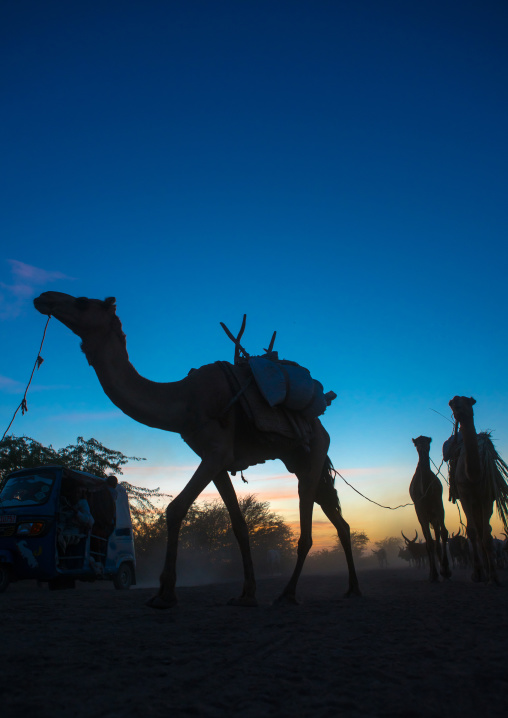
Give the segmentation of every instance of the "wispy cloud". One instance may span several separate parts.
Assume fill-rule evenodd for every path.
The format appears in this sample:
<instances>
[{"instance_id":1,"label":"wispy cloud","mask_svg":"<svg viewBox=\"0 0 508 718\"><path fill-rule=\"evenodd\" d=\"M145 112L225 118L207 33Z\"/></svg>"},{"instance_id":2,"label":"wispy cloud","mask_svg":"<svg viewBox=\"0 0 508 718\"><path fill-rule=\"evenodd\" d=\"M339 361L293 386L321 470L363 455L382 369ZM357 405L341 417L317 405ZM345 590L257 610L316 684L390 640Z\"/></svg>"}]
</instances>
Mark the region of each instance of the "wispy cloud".
<instances>
[{"instance_id":1,"label":"wispy cloud","mask_svg":"<svg viewBox=\"0 0 508 718\"><path fill-rule=\"evenodd\" d=\"M98 421L116 419L125 415L119 410L110 410L112 411L84 412L70 412L53 415L47 419L53 421L78 422L83 421Z\"/></svg>"},{"instance_id":2,"label":"wispy cloud","mask_svg":"<svg viewBox=\"0 0 508 718\"><path fill-rule=\"evenodd\" d=\"M23 392L25 387L22 383L11 378L0 375L0 392L12 394Z\"/></svg>"},{"instance_id":3,"label":"wispy cloud","mask_svg":"<svg viewBox=\"0 0 508 718\"><path fill-rule=\"evenodd\" d=\"M32 298L35 292L42 287L47 287L57 281L62 280L72 281L74 279L58 271L52 271L33 266L14 259L6 260L10 266L11 283L0 282L0 319L15 319Z\"/></svg>"},{"instance_id":4,"label":"wispy cloud","mask_svg":"<svg viewBox=\"0 0 508 718\"><path fill-rule=\"evenodd\" d=\"M0 393L11 394L23 394L27 385L12 378L0 375ZM44 392L60 390L65 390L71 388L70 385L40 385L32 384L30 388L31 392Z\"/></svg>"},{"instance_id":5,"label":"wispy cloud","mask_svg":"<svg viewBox=\"0 0 508 718\"><path fill-rule=\"evenodd\" d=\"M40 392L67 390L73 388L70 384L65 384L57 385L59 384L51 385L42 385L32 384L30 387L30 391L35 393Z\"/></svg>"},{"instance_id":6,"label":"wispy cloud","mask_svg":"<svg viewBox=\"0 0 508 718\"><path fill-rule=\"evenodd\" d=\"M190 465L177 464L171 465L145 465L137 464L130 466L126 466L123 470L125 474L135 474L140 476L152 477L155 475L175 475L175 474L187 476L190 478L195 471L199 463L197 459L196 464Z\"/></svg>"}]
</instances>

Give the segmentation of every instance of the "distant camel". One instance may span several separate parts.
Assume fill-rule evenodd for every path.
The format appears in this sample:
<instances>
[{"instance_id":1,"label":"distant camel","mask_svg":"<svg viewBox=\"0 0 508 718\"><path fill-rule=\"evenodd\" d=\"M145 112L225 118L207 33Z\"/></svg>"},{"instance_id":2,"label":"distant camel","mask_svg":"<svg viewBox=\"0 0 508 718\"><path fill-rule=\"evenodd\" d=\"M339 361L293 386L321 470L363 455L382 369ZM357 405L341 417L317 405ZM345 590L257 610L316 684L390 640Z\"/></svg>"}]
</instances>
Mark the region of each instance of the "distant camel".
<instances>
[{"instance_id":1,"label":"distant camel","mask_svg":"<svg viewBox=\"0 0 508 718\"><path fill-rule=\"evenodd\" d=\"M239 544L243 562L244 582L242 595L231 602L235 605L248 606L256 605L256 587L247 526L241 511L228 471L236 472L270 459L281 459L288 470L297 475L300 503L300 535L295 569L279 600L294 602L297 583L307 555L312 545L312 519L314 502L319 504L336 529L344 550L349 570L349 585L347 595L360 593L351 547L350 529L343 517L334 483L333 467L328 457L329 437L318 418L310 419L310 437L308 447L297 439L258 430L246 416L238 401L238 390L231 382L227 362L209 364L190 372L187 377L177 382L161 383L151 381L140 376L129 361L125 336L116 313L115 298L101 300L75 297L57 292L45 292L33 302L39 313L53 316L82 339L81 347L107 395L123 412L140 423L163 430L179 433L192 450L201 458L201 462L187 485L166 509L167 531L167 551L158 594L148 602L153 608L169 608L177 603L175 588L178 538L181 524L192 504L210 482L214 482L229 512L234 534Z\"/></svg>"},{"instance_id":2,"label":"distant camel","mask_svg":"<svg viewBox=\"0 0 508 718\"><path fill-rule=\"evenodd\" d=\"M444 510L442 498L443 487L441 483L430 467L430 446L432 438L424 436L420 436L412 440L417 450L419 458L415 473L410 484L409 492L424 536L429 562L429 580L434 582L439 580L436 562L436 552L440 567L440 574L447 579L451 576L447 551L448 532L444 520ZM434 531L435 543L432 538L431 527Z\"/></svg>"},{"instance_id":3,"label":"distant camel","mask_svg":"<svg viewBox=\"0 0 508 718\"><path fill-rule=\"evenodd\" d=\"M494 501L506 532L508 529L508 487L506 481L508 474L508 467L497 453L488 433L484 432L477 434L474 422L473 406L476 402L473 397L455 396L449 403L456 421L456 429L460 427L460 432L456 432L443 446L443 459L450 462L450 491L452 500L460 500L467 520L467 535L470 541L473 555L473 568L472 581L479 581L485 578L490 583L499 584L493 547L492 530L490 524Z\"/></svg>"}]
</instances>

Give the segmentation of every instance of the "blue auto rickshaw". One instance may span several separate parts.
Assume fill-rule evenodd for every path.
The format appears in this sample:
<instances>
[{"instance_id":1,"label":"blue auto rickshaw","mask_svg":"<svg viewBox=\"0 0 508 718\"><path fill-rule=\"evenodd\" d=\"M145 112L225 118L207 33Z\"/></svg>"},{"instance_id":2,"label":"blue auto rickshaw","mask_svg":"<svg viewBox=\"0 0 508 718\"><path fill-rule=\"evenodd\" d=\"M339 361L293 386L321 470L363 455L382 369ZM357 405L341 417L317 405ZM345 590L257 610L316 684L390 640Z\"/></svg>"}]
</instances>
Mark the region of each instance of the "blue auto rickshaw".
<instances>
[{"instance_id":1,"label":"blue auto rickshaw","mask_svg":"<svg viewBox=\"0 0 508 718\"><path fill-rule=\"evenodd\" d=\"M50 589L72 588L76 581L112 580L115 588L124 590L136 583L133 533L127 493L114 476L106 479L57 465L18 470L8 475L0 493L0 593L5 591L11 581L30 579L48 583Z\"/></svg>"}]
</instances>

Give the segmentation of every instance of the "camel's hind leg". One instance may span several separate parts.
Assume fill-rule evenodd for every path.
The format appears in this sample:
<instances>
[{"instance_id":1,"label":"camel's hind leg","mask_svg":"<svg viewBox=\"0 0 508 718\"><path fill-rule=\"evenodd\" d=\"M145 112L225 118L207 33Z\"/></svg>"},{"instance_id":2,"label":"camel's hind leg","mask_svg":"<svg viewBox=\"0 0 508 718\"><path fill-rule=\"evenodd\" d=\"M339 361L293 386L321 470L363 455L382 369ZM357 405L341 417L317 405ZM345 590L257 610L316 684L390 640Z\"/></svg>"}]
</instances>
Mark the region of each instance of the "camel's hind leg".
<instances>
[{"instance_id":1,"label":"camel's hind leg","mask_svg":"<svg viewBox=\"0 0 508 718\"><path fill-rule=\"evenodd\" d=\"M490 524L490 520L493 512L493 503L481 506L481 517L482 525L481 544L484 558L486 565L487 579L488 583L500 586L501 584L497 571L492 533L492 528Z\"/></svg>"},{"instance_id":2,"label":"camel's hind leg","mask_svg":"<svg viewBox=\"0 0 508 718\"><path fill-rule=\"evenodd\" d=\"M464 491L460 498L463 509L466 516L466 533L471 545L472 554L473 570L471 577L472 581L479 582L489 578L489 567L488 556L484 549L483 526L483 519L481 505L479 509L476 495L464 496Z\"/></svg>"},{"instance_id":3,"label":"camel's hind leg","mask_svg":"<svg viewBox=\"0 0 508 718\"><path fill-rule=\"evenodd\" d=\"M346 557L349 574L349 583L348 590L345 595L347 597L354 595L361 595L353 557L350 534L350 527L341 514L338 498L335 489L328 487L326 493L322 490L318 495L318 502L327 517L335 527Z\"/></svg>"},{"instance_id":4,"label":"camel's hind leg","mask_svg":"<svg viewBox=\"0 0 508 718\"><path fill-rule=\"evenodd\" d=\"M329 444L329 435L319 423L314 434L310 454L300 454L297 468L293 463L290 470L294 470L298 478L300 522L300 536L298 541L296 566L290 579L278 600L280 602L286 601L296 604L296 588L305 560L312 545L312 525L313 507L319 483L327 455Z\"/></svg>"},{"instance_id":5,"label":"camel's hind leg","mask_svg":"<svg viewBox=\"0 0 508 718\"><path fill-rule=\"evenodd\" d=\"M315 483L301 487L299 484L300 508L300 535L297 548L297 560L295 568L289 581L278 600L280 602L298 603L296 599L296 588L305 560L312 545L312 521L315 487Z\"/></svg>"},{"instance_id":6,"label":"camel's hind leg","mask_svg":"<svg viewBox=\"0 0 508 718\"><path fill-rule=\"evenodd\" d=\"M251 606L257 606L258 604L255 596L256 588L253 563L250 548L248 528L246 522L239 506L238 500L232 483L228 473L225 470L215 477L214 482L228 510L231 520L233 531L238 542L241 551L244 573L244 584L241 596L237 599L231 599L228 605Z\"/></svg>"},{"instance_id":7,"label":"camel's hind leg","mask_svg":"<svg viewBox=\"0 0 508 718\"><path fill-rule=\"evenodd\" d=\"M440 562L440 575L445 578L450 578L452 574L449 563L447 544L448 544L448 532L444 523L441 523L439 527L435 527L436 543L438 550L438 555Z\"/></svg>"}]
</instances>

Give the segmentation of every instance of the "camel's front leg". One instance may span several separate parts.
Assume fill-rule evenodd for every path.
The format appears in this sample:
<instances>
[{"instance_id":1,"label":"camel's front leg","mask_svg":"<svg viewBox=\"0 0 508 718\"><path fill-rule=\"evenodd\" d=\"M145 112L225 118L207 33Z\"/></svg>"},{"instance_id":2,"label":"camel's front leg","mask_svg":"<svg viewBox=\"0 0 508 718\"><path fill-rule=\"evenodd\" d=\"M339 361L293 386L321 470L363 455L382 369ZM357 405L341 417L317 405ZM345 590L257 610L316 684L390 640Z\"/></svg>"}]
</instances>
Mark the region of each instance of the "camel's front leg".
<instances>
[{"instance_id":1,"label":"camel's front leg","mask_svg":"<svg viewBox=\"0 0 508 718\"><path fill-rule=\"evenodd\" d=\"M239 598L230 600L229 605L247 606L250 607L259 605L256 598L256 587L253 564L250 547L248 528L244 517L241 511L234 488L228 473L224 470L213 480L228 510L231 520L233 531L240 547L244 572L244 582L242 594Z\"/></svg>"},{"instance_id":2,"label":"camel's front leg","mask_svg":"<svg viewBox=\"0 0 508 718\"><path fill-rule=\"evenodd\" d=\"M420 521L420 523L425 541L426 549L429 562L429 582L439 582L439 575L437 570L436 557L436 551L429 524L425 521Z\"/></svg>"},{"instance_id":3,"label":"camel's front leg","mask_svg":"<svg viewBox=\"0 0 508 718\"><path fill-rule=\"evenodd\" d=\"M154 608L165 609L173 607L178 602L175 591L176 579L176 565L178 540L181 524L193 502L212 480L218 472L216 460L203 460L187 485L182 491L168 506L166 510L167 534L167 545L165 561L162 573L160 577L160 586L158 594L148 601L147 605Z\"/></svg>"}]
</instances>

